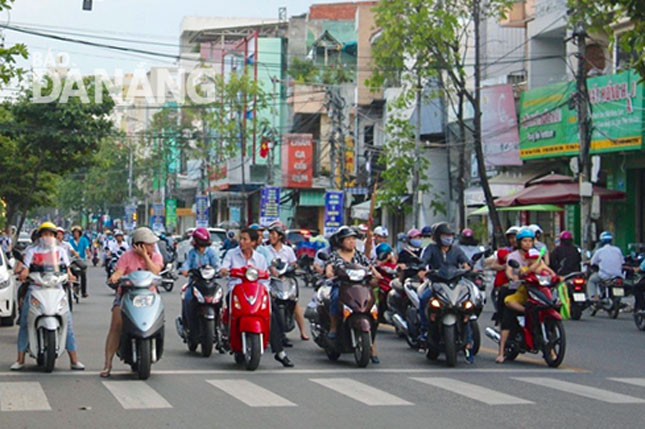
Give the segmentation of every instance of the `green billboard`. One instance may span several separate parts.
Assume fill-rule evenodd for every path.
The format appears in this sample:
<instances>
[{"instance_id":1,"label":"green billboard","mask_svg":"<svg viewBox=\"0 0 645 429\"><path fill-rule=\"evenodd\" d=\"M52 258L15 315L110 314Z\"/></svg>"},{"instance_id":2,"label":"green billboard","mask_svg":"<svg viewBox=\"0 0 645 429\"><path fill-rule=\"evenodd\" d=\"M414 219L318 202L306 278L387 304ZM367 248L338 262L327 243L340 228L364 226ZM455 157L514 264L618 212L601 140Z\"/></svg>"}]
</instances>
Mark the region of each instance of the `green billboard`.
<instances>
[{"instance_id":1,"label":"green billboard","mask_svg":"<svg viewBox=\"0 0 645 429\"><path fill-rule=\"evenodd\" d=\"M527 91L522 94L520 104L520 156L523 160L577 155L579 151L579 138L577 114L575 105L576 87L575 82L564 82ZM619 74L593 77L588 79L589 96L593 130L591 148L591 153L595 154L642 149L644 103L643 98L643 85L639 83L639 76L634 72L630 71Z\"/></svg>"}]
</instances>

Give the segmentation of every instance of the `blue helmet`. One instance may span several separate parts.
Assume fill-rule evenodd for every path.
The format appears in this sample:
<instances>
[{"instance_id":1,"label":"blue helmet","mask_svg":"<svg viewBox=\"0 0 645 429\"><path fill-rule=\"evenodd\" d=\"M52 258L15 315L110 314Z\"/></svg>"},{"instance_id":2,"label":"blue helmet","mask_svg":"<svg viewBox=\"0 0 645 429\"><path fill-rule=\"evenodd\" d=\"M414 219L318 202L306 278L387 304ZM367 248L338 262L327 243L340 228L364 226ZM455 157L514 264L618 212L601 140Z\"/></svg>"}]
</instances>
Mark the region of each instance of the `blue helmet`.
<instances>
[{"instance_id":1,"label":"blue helmet","mask_svg":"<svg viewBox=\"0 0 645 429\"><path fill-rule=\"evenodd\" d=\"M376 256L377 254L377 259L381 260L385 259L385 258L387 254L392 252L393 251L390 245L386 243L381 243L375 248Z\"/></svg>"},{"instance_id":2,"label":"blue helmet","mask_svg":"<svg viewBox=\"0 0 645 429\"><path fill-rule=\"evenodd\" d=\"M516 238L518 242L522 240L524 238L535 238L535 234L530 228L526 227L524 227L517 233Z\"/></svg>"},{"instance_id":3,"label":"blue helmet","mask_svg":"<svg viewBox=\"0 0 645 429\"><path fill-rule=\"evenodd\" d=\"M609 243L613 240L613 236L610 232L606 231L603 231L600 235L600 241L604 243Z\"/></svg>"}]
</instances>

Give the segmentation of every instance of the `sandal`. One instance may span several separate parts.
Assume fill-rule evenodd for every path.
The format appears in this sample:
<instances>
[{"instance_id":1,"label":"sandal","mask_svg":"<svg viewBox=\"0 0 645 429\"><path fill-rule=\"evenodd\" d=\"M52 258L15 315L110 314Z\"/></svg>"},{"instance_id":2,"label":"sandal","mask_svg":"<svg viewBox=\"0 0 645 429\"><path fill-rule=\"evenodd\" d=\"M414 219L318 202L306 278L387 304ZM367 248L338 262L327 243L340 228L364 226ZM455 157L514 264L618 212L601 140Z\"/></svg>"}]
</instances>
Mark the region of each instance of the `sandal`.
<instances>
[{"instance_id":1,"label":"sandal","mask_svg":"<svg viewBox=\"0 0 645 429\"><path fill-rule=\"evenodd\" d=\"M111 375L111 369L113 368L104 368L99 374L101 378L109 378Z\"/></svg>"},{"instance_id":2,"label":"sandal","mask_svg":"<svg viewBox=\"0 0 645 429\"><path fill-rule=\"evenodd\" d=\"M301 334L300 336L302 341L309 341L310 339L309 337L304 334Z\"/></svg>"},{"instance_id":3,"label":"sandal","mask_svg":"<svg viewBox=\"0 0 645 429\"><path fill-rule=\"evenodd\" d=\"M505 362L505 358L500 356L498 356L495 361L497 364L501 364Z\"/></svg>"}]
</instances>

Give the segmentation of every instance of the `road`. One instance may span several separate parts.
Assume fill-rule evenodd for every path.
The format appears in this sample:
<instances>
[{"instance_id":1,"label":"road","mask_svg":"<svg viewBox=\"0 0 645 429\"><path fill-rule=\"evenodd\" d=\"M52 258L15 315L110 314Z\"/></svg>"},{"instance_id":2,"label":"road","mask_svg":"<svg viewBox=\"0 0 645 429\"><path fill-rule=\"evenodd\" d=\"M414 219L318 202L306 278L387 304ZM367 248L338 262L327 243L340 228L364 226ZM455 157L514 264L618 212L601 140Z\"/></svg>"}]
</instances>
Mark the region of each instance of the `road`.
<instances>
[{"instance_id":1,"label":"road","mask_svg":"<svg viewBox=\"0 0 645 429\"><path fill-rule=\"evenodd\" d=\"M496 365L494 343L486 338L474 365L466 365L462 359L455 369L446 369L442 362L429 362L422 353L413 351L389 329L382 327L377 338L381 364L358 370L348 354L334 364L313 343L300 341L296 332L289 333L296 347L287 351L297 367L285 370L266 352L257 372L248 372L235 365L232 356L215 354L208 359L189 353L175 332L174 319L180 310L178 286L170 293L162 292L166 308L166 347L162 360L153 366L153 374L148 381L136 381L124 364L115 359L115 372L109 380L97 376L103 364L103 350L112 293L102 282L103 274L99 268L90 268L90 297L74 307L74 321L80 357L87 367L85 372L71 372L67 357L60 358L53 374L44 374L36 368L34 359L28 359L27 369L17 373L9 372L9 365L15 360L16 328L0 328L0 428L77 427L120 427L137 428L164 427L392 427L401 426L498 428L503 427L551 427L569 425L580 427L632 427L645 420L645 380L642 357L645 332L637 331L630 314L621 314L617 321L602 315L592 318L586 313L581 322L566 321L568 348L563 368L554 370L546 367L538 355L526 355L511 363ZM481 328L489 323L491 312L484 311ZM302 299L308 299L312 291L304 290Z\"/></svg>"}]
</instances>

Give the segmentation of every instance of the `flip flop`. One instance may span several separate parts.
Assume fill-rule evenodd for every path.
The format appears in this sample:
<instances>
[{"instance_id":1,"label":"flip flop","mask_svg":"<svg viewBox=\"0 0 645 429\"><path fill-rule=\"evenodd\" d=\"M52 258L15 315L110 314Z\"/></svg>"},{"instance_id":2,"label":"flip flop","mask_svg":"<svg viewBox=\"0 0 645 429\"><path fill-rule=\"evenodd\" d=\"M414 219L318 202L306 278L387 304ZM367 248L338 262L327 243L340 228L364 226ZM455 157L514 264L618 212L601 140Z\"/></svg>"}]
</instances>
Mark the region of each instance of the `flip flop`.
<instances>
[{"instance_id":1,"label":"flip flop","mask_svg":"<svg viewBox=\"0 0 645 429\"><path fill-rule=\"evenodd\" d=\"M308 341L311 339L308 336L301 334L301 340L304 341Z\"/></svg>"},{"instance_id":2,"label":"flip flop","mask_svg":"<svg viewBox=\"0 0 645 429\"><path fill-rule=\"evenodd\" d=\"M499 364L503 364L505 362L505 358L501 358L501 359L502 360L498 360L500 359L498 356L495 361L495 363Z\"/></svg>"},{"instance_id":3,"label":"flip flop","mask_svg":"<svg viewBox=\"0 0 645 429\"><path fill-rule=\"evenodd\" d=\"M111 375L111 368L109 369L105 369L101 371L99 375L100 375L101 378L109 378Z\"/></svg>"}]
</instances>

